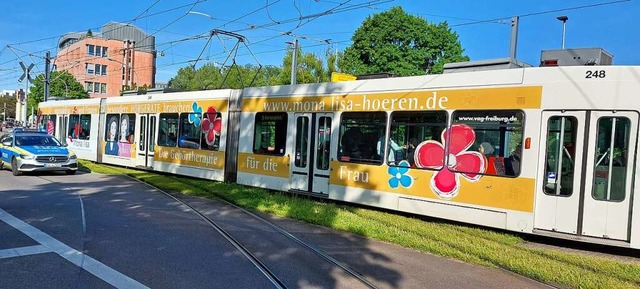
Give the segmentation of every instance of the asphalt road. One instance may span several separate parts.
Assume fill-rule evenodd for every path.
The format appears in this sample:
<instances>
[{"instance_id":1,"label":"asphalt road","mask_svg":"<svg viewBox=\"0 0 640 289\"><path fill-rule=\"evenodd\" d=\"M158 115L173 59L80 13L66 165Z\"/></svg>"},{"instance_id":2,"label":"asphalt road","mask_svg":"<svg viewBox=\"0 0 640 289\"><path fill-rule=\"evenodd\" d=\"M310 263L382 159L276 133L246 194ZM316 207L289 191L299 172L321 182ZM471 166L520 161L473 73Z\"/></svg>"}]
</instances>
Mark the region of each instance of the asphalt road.
<instances>
[{"instance_id":1,"label":"asphalt road","mask_svg":"<svg viewBox=\"0 0 640 289\"><path fill-rule=\"evenodd\" d=\"M152 188L128 178L82 173L72 176L61 174L30 175L15 177L6 169L0 172L0 288L268 288L273 286L242 254L202 219L181 203ZM263 216L360 273L381 288L550 288L545 285L502 270L484 268L413 251L400 247L294 221ZM287 283L287 288L354 288L362 286L344 273L283 238L253 218L224 203L185 196L185 201L219 224L241 242Z\"/></svg>"}]
</instances>

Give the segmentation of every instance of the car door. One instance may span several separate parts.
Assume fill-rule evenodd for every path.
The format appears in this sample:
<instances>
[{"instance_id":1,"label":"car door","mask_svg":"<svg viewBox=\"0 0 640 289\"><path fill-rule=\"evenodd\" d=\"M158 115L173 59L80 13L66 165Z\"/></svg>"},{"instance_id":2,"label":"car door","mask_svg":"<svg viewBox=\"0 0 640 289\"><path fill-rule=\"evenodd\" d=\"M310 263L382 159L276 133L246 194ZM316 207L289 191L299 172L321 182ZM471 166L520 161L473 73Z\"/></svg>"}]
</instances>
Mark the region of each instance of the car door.
<instances>
[{"instance_id":1,"label":"car door","mask_svg":"<svg viewBox=\"0 0 640 289\"><path fill-rule=\"evenodd\" d=\"M11 135L4 135L0 140L0 156L3 162L7 164L9 164L13 155L13 153L11 149L12 145L6 146L5 143L12 143L13 141L13 136Z\"/></svg>"},{"instance_id":2,"label":"car door","mask_svg":"<svg viewBox=\"0 0 640 289\"><path fill-rule=\"evenodd\" d=\"M6 150L3 144L3 143L7 137L7 135L5 135L0 137L0 159L2 162L6 162L6 158L5 157L6 153L5 150Z\"/></svg>"}]
</instances>

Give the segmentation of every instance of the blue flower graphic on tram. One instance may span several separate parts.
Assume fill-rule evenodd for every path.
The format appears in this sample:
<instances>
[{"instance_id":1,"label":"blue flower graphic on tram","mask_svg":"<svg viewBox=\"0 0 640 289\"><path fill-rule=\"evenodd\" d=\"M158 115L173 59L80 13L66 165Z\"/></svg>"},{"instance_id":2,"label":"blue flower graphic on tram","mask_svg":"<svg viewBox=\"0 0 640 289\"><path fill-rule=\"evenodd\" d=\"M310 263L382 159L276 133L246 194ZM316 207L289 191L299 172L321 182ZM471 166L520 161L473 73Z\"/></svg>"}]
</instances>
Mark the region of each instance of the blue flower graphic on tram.
<instances>
[{"instance_id":1,"label":"blue flower graphic on tram","mask_svg":"<svg viewBox=\"0 0 640 289\"><path fill-rule=\"evenodd\" d=\"M391 166L388 168L388 172L391 177L389 180L389 186L394 189L398 188L399 184L406 188L412 187L413 182L413 178L407 174L411 165L406 161L402 161L396 166Z\"/></svg>"},{"instance_id":2,"label":"blue flower graphic on tram","mask_svg":"<svg viewBox=\"0 0 640 289\"><path fill-rule=\"evenodd\" d=\"M194 125L198 127L200 126L202 111L202 107L198 106L197 102L193 102L192 106L192 110L193 110L191 114L189 114L189 120L188 118L189 123L193 123Z\"/></svg>"}]
</instances>

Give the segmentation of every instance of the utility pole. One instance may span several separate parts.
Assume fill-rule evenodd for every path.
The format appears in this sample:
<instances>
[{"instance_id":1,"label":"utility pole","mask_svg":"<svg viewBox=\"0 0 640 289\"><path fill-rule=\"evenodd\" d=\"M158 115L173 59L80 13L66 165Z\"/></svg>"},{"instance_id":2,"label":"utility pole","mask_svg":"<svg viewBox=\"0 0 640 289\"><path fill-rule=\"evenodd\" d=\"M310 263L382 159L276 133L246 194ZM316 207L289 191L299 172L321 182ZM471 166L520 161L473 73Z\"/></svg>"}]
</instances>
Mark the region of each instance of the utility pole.
<instances>
[{"instance_id":1,"label":"utility pole","mask_svg":"<svg viewBox=\"0 0 640 289\"><path fill-rule=\"evenodd\" d=\"M291 85L295 85L296 84L297 64L298 41L298 39L295 39L294 44L292 59L291 78Z\"/></svg>"},{"instance_id":2,"label":"utility pole","mask_svg":"<svg viewBox=\"0 0 640 289\"><path fill-rule=\"evenodd\" d=\"M511 33L510 48L510 52L509 54L511 61L515 63L516 56L517 42L518 34L519 18L520 17L516 16L511 19Z\"/></svg>"},{"instance_id":3,"label":"utility pole","mask_svg":"<svg viewBox=\"0 0 640 289\"><path fill-rule=\"evenodd\" d=\"M46 52L45 61L45 74L44 93L44 99L43 97L44 102L47 102L50 92L50 52L48 51Z\"/></svg>"},{"instance_id":4,"label":"utility pole","mask_svg":"<svg viewBox=\"0 0 640 289\"><path fill-rule=\"evenodd\" d=\"M3 113L3 121L6 121L6 103L6 102L2 104L4 104Z\"/></svg>"}]
</instances>

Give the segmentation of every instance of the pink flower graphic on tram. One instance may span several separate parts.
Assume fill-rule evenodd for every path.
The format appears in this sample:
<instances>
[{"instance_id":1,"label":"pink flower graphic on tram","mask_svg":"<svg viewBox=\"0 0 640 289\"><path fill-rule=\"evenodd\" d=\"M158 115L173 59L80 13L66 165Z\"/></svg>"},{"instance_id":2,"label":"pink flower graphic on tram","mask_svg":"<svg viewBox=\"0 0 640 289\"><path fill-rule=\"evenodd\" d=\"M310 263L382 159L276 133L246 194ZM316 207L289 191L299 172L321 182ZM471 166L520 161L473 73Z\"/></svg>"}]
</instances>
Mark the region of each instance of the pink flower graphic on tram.
<instances>
[{"instance_id":1,"label":"pink flower graphic on tram","mask_svg":"<svg viewBox=\"0 0 640 289\"><path fill-rule=\"evenodd\" d=\"M460 187L460 175L472 182L480 179L485 170L486 159L481 153L473 151L467 151L475 141L475 133L473 129L467 125L463 124L454 124L449 129L442 132L442 138L443 143L431 140L420 143L416 148L415 163L419 168L438 169L440 171L435 172L430 182L430 186L433 192L440 198L449 199L453 198L458 194ZM447 162L445 165L445 147L448 147L448 155Z\"/></svg>"},{"instance_id":2,"label":"pink flower graphic on tram","mask_svg":"<svg viewBox=\"0 0 640 289\"><path fill-rule=\"evenodd\" d=\"M218 117L216 109L213 107L209 107L202 122L202 132L205 136L205 140L208 145L213 145L215 142L216 136L219 136L221 132L221 127L222 125L220 116Z\"/></svg>"}]
</instances>

